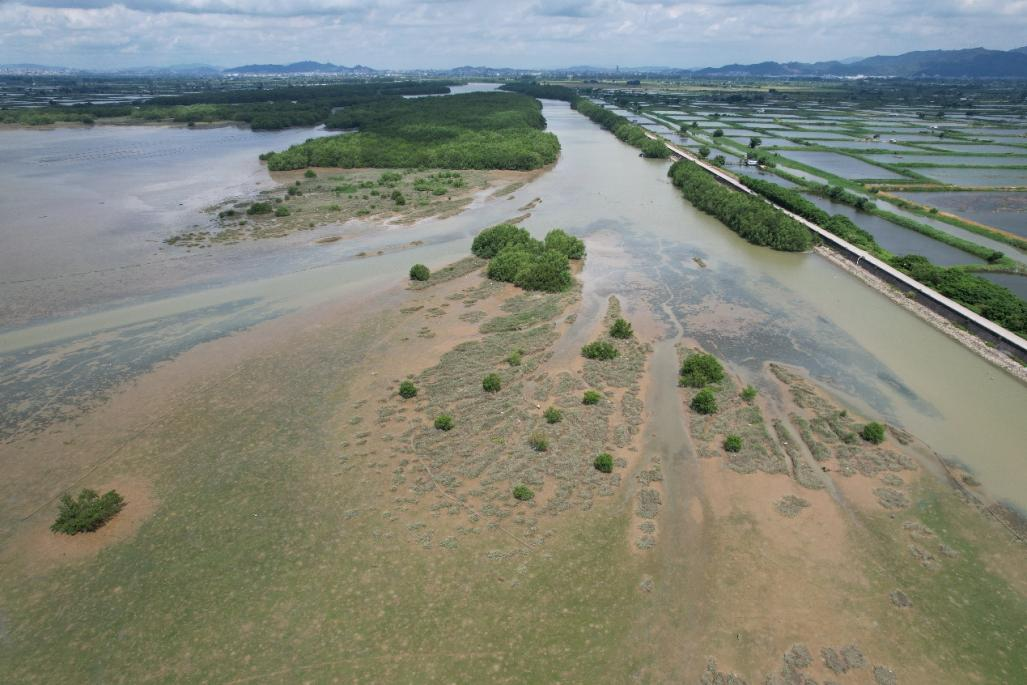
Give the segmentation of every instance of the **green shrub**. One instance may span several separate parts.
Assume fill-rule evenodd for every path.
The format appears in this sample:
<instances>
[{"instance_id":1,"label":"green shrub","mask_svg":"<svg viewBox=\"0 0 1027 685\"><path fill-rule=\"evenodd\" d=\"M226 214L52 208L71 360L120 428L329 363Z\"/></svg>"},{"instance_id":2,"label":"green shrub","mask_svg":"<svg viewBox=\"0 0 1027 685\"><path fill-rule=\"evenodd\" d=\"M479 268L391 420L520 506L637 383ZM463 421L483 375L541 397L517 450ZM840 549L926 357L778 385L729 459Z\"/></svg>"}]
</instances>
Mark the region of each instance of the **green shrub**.
<instances>
[{"instance_id":1,"label":"green shrub","mask_svg":"<svg viewBox=\"0 0 1027 685\"><path fill-rule=\"evenodd\" d=\"M615 338L622 339L628 339L632 337L633 333L632 325L629 322L622 318L617 318L611 327L610 331L610 335Z\"/></svg>"},{"instance_id":2,"label":"green shrub","mask_svg":"<svg viewBox=\"0 0 1027 685\"><path fill-rule=\"evenodd\" d=\"M568 259L581 260L585 255L585 246L582 240L571 235L560 229L553 229L545 236L544 243L546 250L553 250L562 254Z\"/></svg>"},{"instance_id":3,"label":"green shrub","mask_svg":"<svg viewBox=\"0 0 1027 685\"><path fill-rule=\"evenodd\" d=\"M567 257L556 251L547 249L539 255L532 255L527 264L517 275L514 283L523 289L548 292L559 292L569 289L573 282Z\"/></svg>"},{"instance_id":4,"label":"green shrub","mask_svg":"<svg viewBox=\"0 0 1027 685\"><path fill-rule=\"evenodd\" d=\"M519 350L514 350L516 351L510 353L507 358L507 361L510 366L517 366L521 365L523 356L523 351Z\"/></svg>"},{"instance_id":5,"label":"green shrub","mask_svg":"<svg viewBox=\"0 0 1027 685\"><path fill-rule=\"evenodd\" d=\"M501 379L499 375L494 373L490 373L483 378L482 385L483 389L487 392L498 392L501 388Z\"/></svg>"},{"instance_id":6,"label":"green shrub","mask_svg":"<svg viewBox=\"0 0 1027 685\"><path fill-rule=\"evenodd\" d=\"M691 408L698 413L706 415L715 413L717 410L717 405L714 393L709 388L704 388L697 393L693 398L690 404Z\"/></svg>"},{"instance_id":7,"label":"green shrub","mask_svg":"<svg viewBox=\"0 0 1027 685\"><path fill-rule=\"evenodd\" d=\"M454 420L449 414L441 414L434 419L434 427L439 430L448 431L454 427Z\"/></svg>"},{"instance_id":8,"label":"green shrub","mask_svg":"<svg viewBox=\"0 0 1027 685\"><path fill-rule=\"evenodd\" d=\"M680 384L686 387L701 388L711 383L718 382L724 378L724 370L718 360L710 354L702 353L691 354L683 363L680 373Z\"/></svg>"},{"instance_id":9,"label":"green shrub","mask_svg":"<svg viewBox=\"0 0 1027 685\"><path fill-rule=\"evenodd\" d=\"M246 213L250 215L269 214L273 211L271 203L267 202L256 202L247 207Z\"/></svg>"},{"instance_id":10,"label":"green shrub","mask_svg":"<svg viewBox=\"0 0 1027 685\"><path fill-rule=\"evenodd\" d=\"M316 178L317 174L311 169L307 169L303 175L307 178Z\"/></svg>"},{"instance_id":11,"label":"green shrub","mask_svg":"<svg viewBox=\"0 0 1027 685\"><path fill-rule=\"evenodd\" d=\"M741 391L740 395L745 401L750 402L756 397L758 393L757 389L750 385L748 385Z\"/></svg>"},{"instance_id":12,"label":"green shrub","mask_svg":"<svg viewBox=\"0 0 1027 685\"><path fill-rule=\"evenodd\" d=\"M864 426L860 434L863 439L874 444L879 444L883 442L885 438L885 427L881 424L877 422L870 422Z\"/></svg>"},{"instance_id":13,"label":"green shrub","mask_svg":"<svg viewBox=\"0 0 1027 685\"><path fill-rule=\"evenodd\" d=\"M96 491L89 489L83 489L75 500L68 494L63 495L60 500L58 517L50 527L53 532L73 535L83 532L92 532L101 527L120 511L124 506L125 502L121 495L112 489L101 497Z\"/></svg>"},{"instance_id":14,"label":"green shrub","mask_svg":"<svg viewBox=\"0 0 1027 685\"><path fill-rule=\"evenodd\" d=\"M500 224L481 231L474 239L471 250L474 255L486 259L490 259L494 257L505 247L517 245L528 246L536 242L527 230L512 224Z\"/></svg>"},{"instance_id":15,"label":"green shrub","mask_svg":"<svg viewBox=\"0 0 1027 685\"><path fill-rule=\"evenodd\" d=\"M394 190L391 195L391 198L397 206L402 206L406 204L406 200L402 192L398 190Z\"/></svg>"},{"instance_id":16,"label":"green shrub","mask_svg":"<svg viewBox=\"0 0 1027 685\"><path fill-rule=\"evenodd\" d=\"M294 186L290 186L287 190L287 196L295 196L302 195L302 191L298 187Z\"/></svg>"},{"instance_id":17,"label":"green shrub","mask_svg":"<svg viewBox=\"0 0 1027 685\"><path fill-rule=\"evenodd\" d=\"M593 463L596 470L605 473L611 473L613 469L613 457L608 453L601 453L596 456Z\"/></svg>"},{"instance_id":18,"label":"green shrub","mask_svg":"<svg viewBox=\"0 0 1027 685\"><path fill-rule=\"evenodd\" d=\"M488 277L497 281L513 283L517 282L519 274L527 269L532 259L531 255L524 247L511 245L503 248L490 260L486 272Z\"/></svg>"},{"instance_id":19,"label":"green shrub","mask_svg":"<svg viewBox=\"0 0 1027 685\"><path fill-rule=\"evenodd\" d=\"M586 390L583 395L582 404L587 405L595 405L599 403L602 398L602 394L597 391L593 390Z\"/></svg>"},{"instance_id":20,"label":"green shrub","mask_svg":"<svg viewBox=\"0 0 1027 685\"><path fill-rule=\"evenodd\" d=\"M536 452L544 452L548 450L548 440L542 432L536 431L529 436L529 444Z\"/></svg>"},{"instance_id":21,"label":"green shrub","mask_svg":"<svg viewBox=\"0 0 1027 685\"><path fill-rule=\"evenodd\" d=\"M558 423L562 421L563 415L562 411L555 407L551 406L546 409L543 415L548 424L553 424Z\"/></svg>"},{"instance_id":22,"label":"green shrub","mask_svg":"<svg viewBox=\"0 0 1027 685\"><path fill-rule=\"evenodd\" d=\"M522 484L514 487L513 490L513 497L518 500L523 501L528 501L533 499L535 493L527 486Z\"/></svg>"},{"instance_id":23,"label":"green shrub","mask_svg":"<svg viewBox=\"0 0 1027 685\"><path fill-rule=\"evenodd\" d=\"M742 446L742 440L740 436L736 435L730 435L725 438L723 445L724 450L728 452L736 453L740 451Z\"/></svg>"},{"instance_id":24,"label":"green shrub","mask_svg":"<svg viewBox=\"0 0 1027 685\"><path fill-rule=\"evenodd\" d=\"M413 382L409 380L405 380L400 383L399 390L400 396L407 399L411 398L417 395L418 391Z\"/></svg>"},{"instance_id":25,"label":"green shrub","mask_svg":"<svg viewBox=\"0 0 1027 685\"><path fill-rule=\"evenodd\" d=\"M427 266L420 264L415 264L410 268L409 275L411 280L420 281L427 281L430 277L430 271Z\"/></svg>"},{"instance_id":26,"label":"green shrub","mask_svg":"<svg viewBox=\"0 0 1027 685\"><path fill-rule=\"evenodd\" d=\"M277 207L274 212L276 217L285 217L290 215L290 211L287 206L282 205Z\"/></svg>"},{"instance_id":27,"label":"green shrub","mask_svg":"<svg viewBox=\"0 0 1027 685\"><path fill-rule=\"evenodd\" d=\"M582 347L581 353L585 358L597 360L610 360L615 358L619 355L619 351L610 343L606 341L594 341Z\"/></svg>"}]
</instances>

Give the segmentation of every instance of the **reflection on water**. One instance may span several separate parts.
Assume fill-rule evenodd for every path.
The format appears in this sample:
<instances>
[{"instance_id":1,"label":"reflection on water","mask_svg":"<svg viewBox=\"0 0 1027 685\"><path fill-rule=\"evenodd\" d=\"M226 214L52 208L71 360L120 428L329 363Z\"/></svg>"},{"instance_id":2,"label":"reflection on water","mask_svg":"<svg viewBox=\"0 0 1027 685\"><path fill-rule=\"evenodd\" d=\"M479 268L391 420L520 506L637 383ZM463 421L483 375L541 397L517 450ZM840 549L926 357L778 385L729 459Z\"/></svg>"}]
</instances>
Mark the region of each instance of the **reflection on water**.
<instances>
[{"instance_id":1,"label":"reflection on water","mask_svg":"<svg viewBox=\"0 0 1027 685\"><path fill-rule=\"evenodd\" d=\"M10 381L22 398L47 397L64 384L104 390L102 368L86 365L79 376L68 367L75 346L91 350L90 359L117 360L116 366L131 376L131 359L139 369L193 343L188 332L205 320L243 327L265 316L395 285L413 262L423 262L434 268L467 253L471 236L482 227L519 214L516 209L538 196L543 200L523 224L538 236L557 225L588 239L599 249L612 242L624 247L618 254L585 263L586 302L617 293L629 311L650 304L673 336L684 335L717 352L737 374L754 379L760 366L770 359L801 365L859 411L902 424L946 456L967 462L997 495L1027 507L1027 472L1022 444L1027 444L1027 395L1021 385L816 254L781 254L747 244L718 222L689 206L666 178L667 161L647 160L562 103L546 102L545 111L551 129L560 137L564 153L555 168L508 199L483 200L458 217L368 233L360 239L369 244L404 246L369 258L355 258L356 246L343 241L325 246L265 242L268 252L249 255L255 267L213 287L185 287L171 297L118 307L0 334L0 352L15 356L19 372ZM236 318L241 310L253 310L254 317ZM258 267L266 268L273 276L260 277ZM161 347L164 328L171 343ZM47 361L55 349L60 363ZM701 256L706 269L692 261Z\"/></svg>"}]
</instances>

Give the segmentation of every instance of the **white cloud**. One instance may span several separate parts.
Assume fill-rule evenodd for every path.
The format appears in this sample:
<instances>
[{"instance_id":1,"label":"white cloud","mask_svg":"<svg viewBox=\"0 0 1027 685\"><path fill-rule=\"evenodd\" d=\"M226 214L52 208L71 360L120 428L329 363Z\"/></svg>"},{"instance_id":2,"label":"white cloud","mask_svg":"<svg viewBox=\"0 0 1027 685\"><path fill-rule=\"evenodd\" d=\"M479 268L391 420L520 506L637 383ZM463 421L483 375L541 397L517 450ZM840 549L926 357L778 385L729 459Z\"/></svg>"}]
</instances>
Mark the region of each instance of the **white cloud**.
<instances>
[{"instance_id":1,"label":"white cloud","mask_svg":"<svg viewBox=\"0 0 1027 685\"><path fill-rule=\"evenodd\" d=\"M577 64L703 66L737 62L832 59L858 54L892 54L909 50L983 46L1009 49L1027 42L1027 0L855 0L847 4L829 0L703 0L688 3L669 0L511 0L502 3L467 0L163 0L27 0L0 2L0 62L37 62L75 66L153 65L200 61L229 66L251 62L284 62L307 59L381 67L442 67L469 64L541 67Z\"/></svg>"}]
</instances>

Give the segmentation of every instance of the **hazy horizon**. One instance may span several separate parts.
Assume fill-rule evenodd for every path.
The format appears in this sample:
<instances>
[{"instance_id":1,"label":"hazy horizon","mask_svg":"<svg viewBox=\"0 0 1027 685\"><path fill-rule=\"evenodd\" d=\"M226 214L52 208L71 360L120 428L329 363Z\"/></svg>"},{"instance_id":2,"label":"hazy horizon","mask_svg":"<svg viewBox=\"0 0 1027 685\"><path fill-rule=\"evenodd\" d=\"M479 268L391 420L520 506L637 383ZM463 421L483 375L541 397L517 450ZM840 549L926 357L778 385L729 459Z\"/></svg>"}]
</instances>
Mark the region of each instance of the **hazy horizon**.
<instances>
[{"instance_id":1,"label":"hazy horizon","mask_svg":"<svg viewBox=\"0 0 1027 685\"><path fill-rule=\"evenodd\" d=\"M859 2L843 6L821 0L715 0L699 3L679 3L668 0L567 0L495 4L455 0L303 0L283 4L264 0L125 0L117 4L103 0L0 0L0 63L29 63L78 68L158 67L199 63L228 67L254 63L285 63L308 60L348 65L362 64L379 69L451 68L464 65L541 69L588 65L608 67L668 66L685 68L768 61L821 61L923 50L977 47L1006 50L1027 44L1027 1Z\"/></svg>"}]
</instances>

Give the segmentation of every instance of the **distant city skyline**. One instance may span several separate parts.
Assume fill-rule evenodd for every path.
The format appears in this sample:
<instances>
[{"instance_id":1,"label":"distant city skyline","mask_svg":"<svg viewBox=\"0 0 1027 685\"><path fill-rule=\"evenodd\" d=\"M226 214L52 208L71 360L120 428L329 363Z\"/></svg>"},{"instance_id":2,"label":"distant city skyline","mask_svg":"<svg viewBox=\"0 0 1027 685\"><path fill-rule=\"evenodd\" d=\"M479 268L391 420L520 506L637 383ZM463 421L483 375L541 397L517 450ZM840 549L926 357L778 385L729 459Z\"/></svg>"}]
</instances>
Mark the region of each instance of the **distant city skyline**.
<instances>
[{"instance_id":1,"label":"distant city skyline","mask_svg":"<svg viewBox=\"0 0 1027 685\"><path fill-rule=\"evenodd\" d=\"M590 65L608 67L667 66L687 68L766 61L815 61L933 49L983 47L1007 51L1027 44L1027 0L1007 2L979 0L829 2L825 0L713 0L684 4L669 0L578 0L487 2L460 0L301 0L283 3L270 0L37 0L0 0L0 63L32 63L79 68L143 67L193 63L230 67L252 63L287 63L306 59L349 65L360 63L379 69L446 68L468 65L537 69Z\"/></svg>"}]
</instances>

